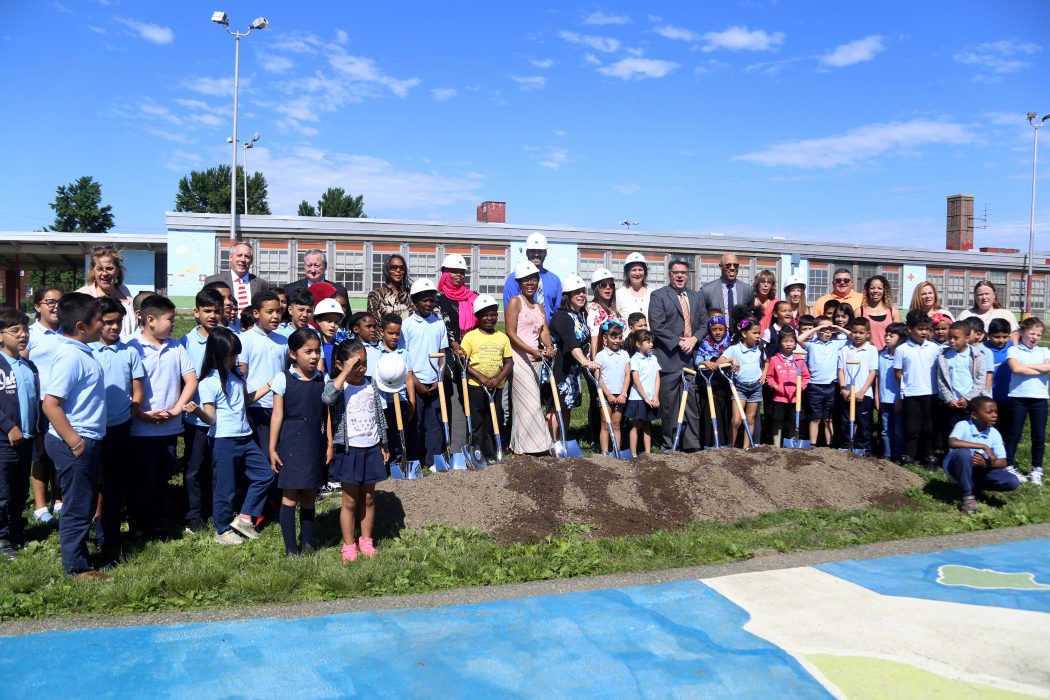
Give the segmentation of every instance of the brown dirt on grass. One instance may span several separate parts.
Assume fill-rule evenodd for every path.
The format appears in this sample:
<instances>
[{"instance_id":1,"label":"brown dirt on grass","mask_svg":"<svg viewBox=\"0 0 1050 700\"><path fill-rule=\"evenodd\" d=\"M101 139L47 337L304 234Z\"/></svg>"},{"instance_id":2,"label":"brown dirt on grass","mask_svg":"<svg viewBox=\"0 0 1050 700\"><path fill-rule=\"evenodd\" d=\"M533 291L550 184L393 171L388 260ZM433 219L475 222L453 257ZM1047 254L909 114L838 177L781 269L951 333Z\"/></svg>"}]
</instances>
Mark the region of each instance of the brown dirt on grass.
<instances>
[{"instance_id":1,"label":"brown dirt on grass","mask_svg":"<svg viewBox=\"0 0 1050 700\"><path fill-rule=\"evenodd\" d=\"M729 522L748 516L788 509L831 508L845 511L873 505L895 510L914 504L901 490L922 484L922 478L885 460L858 457L832 449L795 450L761 447L748 452L736 449L714 450L691 454L661 453L628 461L601 456L573 459L541 458L518 456L480 471L439 473L417 481L385 481L378 489L401 501L406 527L418 527L431 523L475 528L492 533L502 541L536 541L556 532L567 522L595 525L598 536L636 535L681 528L694 519Z\"/></svg>"}]
</instances>

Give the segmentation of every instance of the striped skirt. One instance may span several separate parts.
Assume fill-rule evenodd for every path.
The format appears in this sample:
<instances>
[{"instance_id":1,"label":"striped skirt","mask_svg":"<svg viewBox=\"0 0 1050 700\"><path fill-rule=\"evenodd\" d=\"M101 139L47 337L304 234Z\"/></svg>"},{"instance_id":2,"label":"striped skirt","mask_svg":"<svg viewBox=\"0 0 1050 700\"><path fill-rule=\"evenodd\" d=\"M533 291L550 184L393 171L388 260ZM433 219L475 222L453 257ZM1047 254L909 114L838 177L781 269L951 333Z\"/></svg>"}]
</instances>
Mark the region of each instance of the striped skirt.
<instances>
[{"instance_id":1,"label":"striped skirt","mask_svg":"<svg viewBox=\"0 0 1050 700\"><path fill-rule=\"evenodd\" d=\"M538 363L533 363L522 357L516 352L514 356L514 371L511 385L512 391L511 401L512 421L510 448L515 454L534 453L542 453L550 450L552 443L542 407L538 382Z\"/></svg>"}]
</instances>

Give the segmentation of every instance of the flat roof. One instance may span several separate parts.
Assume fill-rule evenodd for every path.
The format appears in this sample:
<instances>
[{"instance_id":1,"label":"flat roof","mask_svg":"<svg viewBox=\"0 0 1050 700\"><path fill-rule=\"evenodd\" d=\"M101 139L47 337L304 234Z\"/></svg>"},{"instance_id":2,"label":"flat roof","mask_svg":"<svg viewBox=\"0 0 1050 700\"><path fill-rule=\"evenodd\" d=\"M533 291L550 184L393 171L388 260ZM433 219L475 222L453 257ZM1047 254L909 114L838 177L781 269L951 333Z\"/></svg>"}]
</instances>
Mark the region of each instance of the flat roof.
<instances>
[{"instance_id":1,"label":"flat roof","mask_svg":"<svg viewBox=\"0 0 1050 700\"><path fill-rule=\"evenodd\" d=\"M42 269L50 266L61 265L70 269L81 269L84 265L84 257L95 245L112 245L120 249L152 250L166 252L168 236L167 232L157 233L124 233L118 232L96 233L39 231L2 231L0 235L0 266L10 269L18 267L31 267ZM20 264L16 266L16 255Z\"/></svg>"}]
</instances>

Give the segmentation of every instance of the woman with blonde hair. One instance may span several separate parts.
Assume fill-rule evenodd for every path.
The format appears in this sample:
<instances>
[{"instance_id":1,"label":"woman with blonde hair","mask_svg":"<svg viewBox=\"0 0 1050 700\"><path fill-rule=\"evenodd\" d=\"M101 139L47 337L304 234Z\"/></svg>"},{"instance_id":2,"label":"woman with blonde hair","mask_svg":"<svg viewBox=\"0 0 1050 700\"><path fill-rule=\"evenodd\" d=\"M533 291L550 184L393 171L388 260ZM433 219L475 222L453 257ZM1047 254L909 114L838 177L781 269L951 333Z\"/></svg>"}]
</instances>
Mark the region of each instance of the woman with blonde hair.
<instances>
[{"instance_id":1,"label":"woman with blonde hair","mask_svg":"<svg viewBox=\"0 0 1050 700\"><path fill-rule=\"evenodd\" d=\"M130 291L123 283L126 272L123 256L113 245L104 245L91 248L89 269L87 275L87 283L75 292L87 294L95 298L108 297L115 299L125 307L120 336L122 342L131 339L139 330L139 322L133 310L133 296Z\"/></svg>"},{"instance_id":2,"label":"woman with blonde hair","mask_svg":"<svg viewBox=\"0 0 1050 700\"><path fill-rule=\"evenodd\" d=\"M941 305L938 291L934 284L930 281L926 280L917 285L913 293L910 305L909 310L919 310L923 311L928 315L935 313L940 313L948 317L953 322L955 319L952 313Z\"/></svg>"}]
</instances>

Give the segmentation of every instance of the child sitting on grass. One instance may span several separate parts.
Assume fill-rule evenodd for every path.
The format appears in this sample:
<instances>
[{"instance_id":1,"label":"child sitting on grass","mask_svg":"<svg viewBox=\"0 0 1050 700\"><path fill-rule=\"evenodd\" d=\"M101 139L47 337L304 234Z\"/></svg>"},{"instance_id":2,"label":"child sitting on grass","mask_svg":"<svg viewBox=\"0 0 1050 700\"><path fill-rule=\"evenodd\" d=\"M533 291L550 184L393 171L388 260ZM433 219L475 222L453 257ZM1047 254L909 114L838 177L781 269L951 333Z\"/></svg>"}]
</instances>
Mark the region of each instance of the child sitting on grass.
<instances>
[{"instance_id":1,"label":"child sitting on grass","mask_svg":"<svg viewBox=\"0 0 1050 700\"><path fill-rule=\"evenodd\" d=\"M998 417L996 401L984 396L977 396L968 405L969 419L956 424L948 439L949 451L943 462L943 467L947 474L960 485L961 500L957 508L965 514L972 515L976 510L975 491L1010 491L1016 489L1020 483L1017 477L1007 470L1006 450L1002 438L995 427Z\"/></svg>"}]
</instances>

